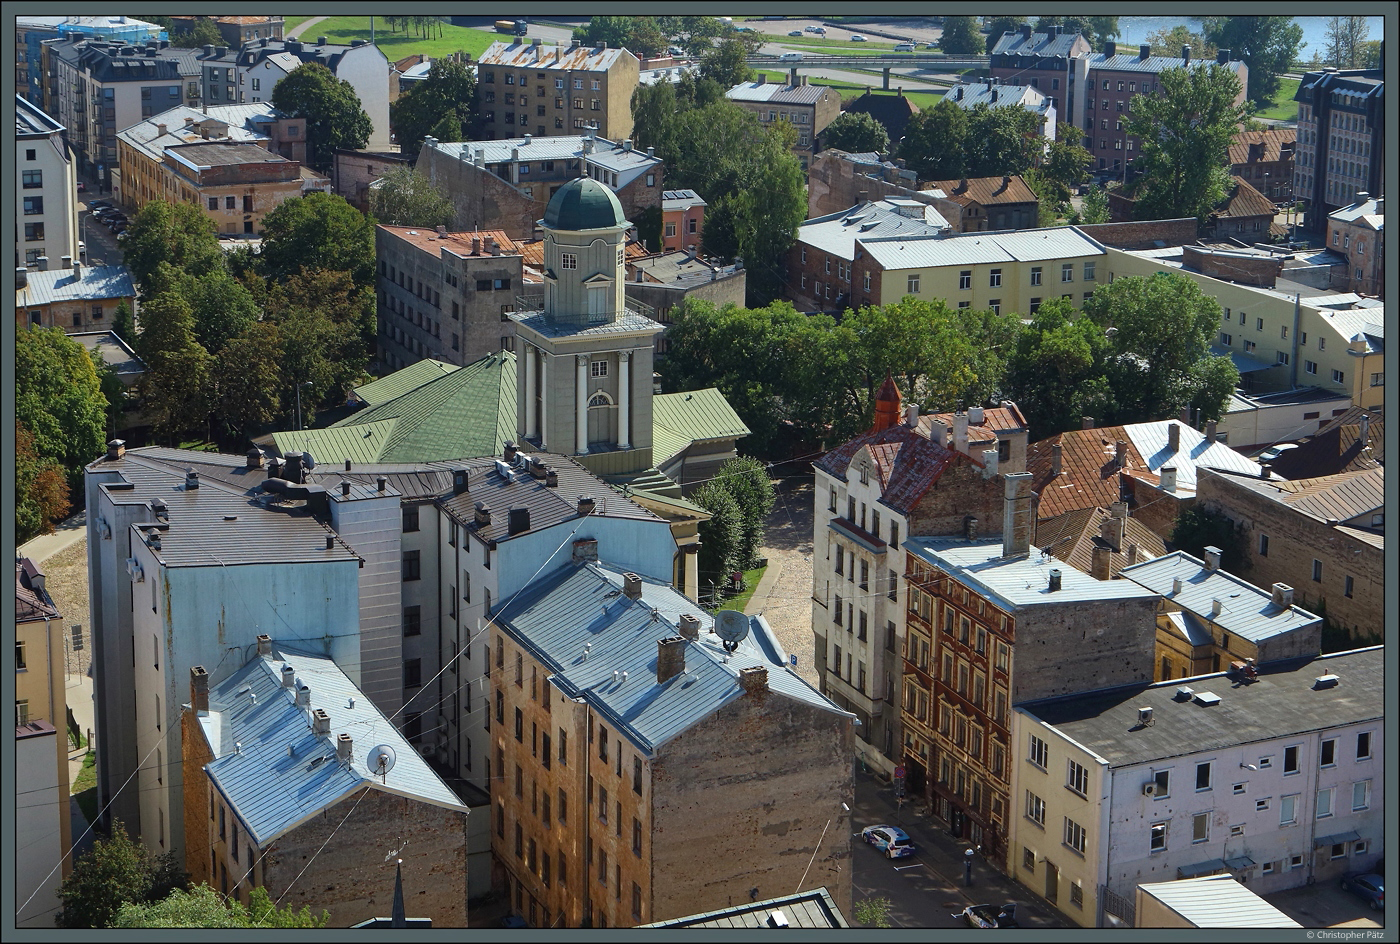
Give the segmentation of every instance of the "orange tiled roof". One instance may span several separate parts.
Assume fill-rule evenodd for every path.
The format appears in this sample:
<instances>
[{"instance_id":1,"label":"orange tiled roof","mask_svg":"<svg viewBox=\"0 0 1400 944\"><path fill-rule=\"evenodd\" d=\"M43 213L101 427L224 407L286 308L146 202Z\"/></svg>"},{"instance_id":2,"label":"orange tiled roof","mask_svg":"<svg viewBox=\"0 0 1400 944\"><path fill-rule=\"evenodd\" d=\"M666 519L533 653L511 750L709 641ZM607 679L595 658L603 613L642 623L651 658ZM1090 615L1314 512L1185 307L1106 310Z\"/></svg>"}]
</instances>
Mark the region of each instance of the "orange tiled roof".
<instances>
[{"instance_id":1,"label":"orange tiled roof","mask_svg":"<svg viewBox=\"0 0 1400 944\"><path fill-rule=\"evenodd\" d=\"M1031 488L1039 495L1038 517L1042 519L1089 507L1107 506L1121 500L1123 488L1119 472L1144 473L1148 467L1122 426L1064 432L1033 444L1028 449L1027 470L1032 476ZM1062 445L1061 473L1057 477L1052 474L1052 447L1057 441ZM1125 442L1125 466L1121 471L1115 459L1117 441ZM1157 476L1149 474L1143 475L1145 480L1155 481Z\"/></svg>"},{"instance_id":2,"label":"orange tiled roof","mask_svg":"<svg viewBox=\"0 0 1400 944\"><path fill-rule=\"evenodd\" d=\"M915 508L925 492L934 484L946 469L956 462L970 462L980 466L975 460L934 443L905 424L901 423L878 432L867 432L826 453L815 465L845 482L850 463L863 447L868 446L882 486L882 503L906 515Z\"/></svg>"},{"instance_id":3,"label":"orange tiled roof","mask_svg":"<svg viewBox=\"0 0 1400 944\"><path fill-rule=\"evenodd\" d=\"M1111 512L1103 507L1096 506L1067 512L1037 522L1035 540L1036 546L1050 551L1053 556L1085 573L1092 573L1094 546L1110 546L1101 538L1101 524L1111 517ZM1110 551L1110 577L1128 565L1128 547L1134 544L1138 546L1138 562L1162 556L1167 552L1163 540L1135 518L1128 516L1125 520L1121 551Z\"/></svg>"},{"instance_id":4,"label":"orange tiled roof","mask_svg":"<svg viewBox=\"0 0 1400 944\"><path fill-rule=\"evenodd\" d=\"M417 247L435 253L441 248L445 247L458 254L468 256L472 255L472 238L481 238L481 255L489 254L488 248L492 239L496 241L502 255L521 254L521 247L503 231L472 231L438 234L432 227L414 227L380 224L380 228Z\"/></svg>"},{"instance_id":5,"label":"orange tiled roof","mask_svg":"<svg viewBox=\"0 0 1400 944\"><path fill-rule=\"evenodd\" d=\"M1237 176L1232 176L1235 186L1233 191L1215 211L1216 216L1233 218L1263 216L1273 217L1277 211L1272 202L1245 180Z\"/></svg>"},{"instance_id":6,"label":"orange tiled roof","mask_svg":"<svg viewBox=\"0 0 1400 944\"><path fill-rule=\"evenodd\" d=\"M984 206L1036 202L1038 198L1020 176L998 177L971 178L964 180L931 181L921 184L921 190L937 188L945 192L950 200L965 205L969 202L975 202Z\"/></svg>"},{"instance_id":7,"label":"orange tiled roof","mask_svg":"<svg viewBox=\"0 0 1400 944\"><path fill-rule=\"evenodd\" d=\"M1249 163L1250 144L1264 144L1262 154L1256 161L1269 162L1278 162L1281 158L1281 148L1284 143L1296 144L1297 134L1296 130L1272 130L1238 132L1232 139L1229 148L1229 163L1233 165Z\"/></svg>"}]
</instances>

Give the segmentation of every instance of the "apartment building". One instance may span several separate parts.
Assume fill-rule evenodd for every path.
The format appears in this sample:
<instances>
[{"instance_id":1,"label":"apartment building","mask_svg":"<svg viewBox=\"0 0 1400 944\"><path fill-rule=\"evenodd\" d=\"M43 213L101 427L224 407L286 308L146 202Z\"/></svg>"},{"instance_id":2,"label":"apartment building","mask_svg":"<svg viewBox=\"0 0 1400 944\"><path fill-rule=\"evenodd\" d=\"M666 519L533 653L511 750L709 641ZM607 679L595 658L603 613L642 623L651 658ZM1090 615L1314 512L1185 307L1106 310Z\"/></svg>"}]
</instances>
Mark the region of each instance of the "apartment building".
<instances>
[{"instance_id":1,"label":"apartment building","mask_svg":"<svg viewBox=\"0 0 1400 944\"><path fill-rule=\"evenodd\" d=\"M722 613L717 636L714 618L667 586L602 562L610 548L578 540L573 561L493 612L490 631L492 835L501 889L512 912L536 927L629 927L688 915L741 901L828 887L839 908L848 908L851 894L849 801L852 795L853 717L816 692L786 663L786 655L762 618Z\"/></svg>"},{"instance_id":2,"label":"apartment building","mask_svg":"<svg viewBox=\"0 0 1400 944\"><path fill-rule=\"evenodd\" d=\"M211 105L243 103L270 102L274 88L284 77L304 63L315 62L325 66L338 78L350 84L372 124L372 130L366 146L372 150L388 150L391 140L388 118L389 88L389 61L379 47L364 40L353 40L349 45L329 43L323 35L313 43L297 39L280 40L265 36L239 45L223 46L208 45L193 51L204 102Z\"/></svg>"},{"instance_id":3,"label":"apartment building","mask_svg":"<svg viewBox=\"0 0 1400 944\"><path fill-rule=\"evenodd\" d=\"M536 137L575 136L589 131L601 138L622 140L632 136L631 97L638 85L640 66L638 58L623 48L609 48L605 42L591 48L575 40L567 48L561 45L544 46L538 37L525 43L524 37L493 43L477 60L479 106L484 140L514 139L528 132Z\"/></svg>"},{"instance_id":4,"label":"apartment building","mask_svg":"<svg viewBox=\"0 0 1400 944\"><path fill-rule=\"evenodd\" d=\"M1295 164L1298 135L1296 129L1278 128L1258 131L1240 131L1232 138L1228 157L1231 175L1247 180L1274 204L1293 200Z\"/></svg>"},{"instance_id":5,"label":"apartment building","mask_svg":"<svg viewBox=\"0 0 1400 944\"><path fill-rule=\"evenodd\" d=\"M703 233L704 210L709 205L692 189L662 191L662 213L663 229L661 250L687 249L692 251L700 246Z\"/></svg>"},{"instance_id":6,"label":"apartment building","mask_svg":"<svg viewBox=\"0 0 1400 944\"><path fill-rule=\"evenodd\" d=\"M1140 924L1134 910L1135 889L1142 883L1225 873L1262 896L1307 884L1335 882L1344 872L1372 869L1383 853L1384 769L1383 650L1379 647L1281 663L1247 685L1221 673L1021 704L1012 713L1014 752L1012 787L1018 811L1010 820L1011 874L1082 927L1133 927Z\"/></svg>"},{"instance_id":7,"label":"apartment building","mask_svg":"<svg viewBox=\"0 0 1400 944\"><path fill-rule=\"evenodd\" d=\"M1078 116L1087 82L1087 58L1092 50L1090 43L1081 33L1058 26L1047 27L1044 32L1035 32L1030 24L1024 24L1016 31L1002 34L989 49L991 75L1002 83L1031 87L1046 95L1062 121L1082 126L1082 119Z\"/></svg>"},{"instance_id":8,"label":"apartment building","mask_svg":"<svg viewBox=\"0 0 1400 944\"><path fill-rule=\"evenodd\" d=\"M1380 467L1309 479L1286 481L1204 470L1199 479L1199 505L1203 510L1223 516L1236 525L1242 558L1239 573L1261 587L1278 583L1293 588L1295 597L1326 619L1329 635L1362 643L1381 640L1384 628L1384 469ZM1329 649L1337 645L1329 638Z\"/></svg>"},{"instance_id":9,"label":"apartment building","mask_svg":"<svg viewBox=\"0 0 1400 944\"><path fill-rule=\"evenodd\" d=\"M907 641L904 686L906 765L915 760L926 774L922 792L934 813L949 824L950 832L981 848L984 855L1009 870L1019 804L1013 783L1014 749L1010 707L1024 701L1123 684L1146 683L1152 679L1157 594L1126 580L1101 581L1059 562L1030 543L1032 510L1027 473L1005 475L1002 541L987 541L970 530L963 537L912 537L905 542L907 586Z\"/></svg>"},{"instance_id":10,"label":"apartment building","mask_svg":"<svg viewBox=\"0 0 1400 944\"><path fill-rule=\"evenodd\" d=\"M1038 227L1038 203L1034 193L1022 177L1005 175L1000 177L964 178L956 180L922 182L921 190L938 199L952 202L960 208L960 222L957 229L964 233L991 230L1033 229Z\"/></svg>"},{"instance_id":11,"label":"apartment building","mask_svg":"<svg viewBox=\"0 0 1400 944\"><path fill-rule=\"evenodd\" d=\"M1373 199L1364 190L1350 204L1330 213L1327 219L1326 246L1334 251L1342 253L1347 259L1347 266L1333 266L1332 287L1337 290L1361 293L1376 297L1383 297L1384 279L1384 197Z\"/></svg>"},{"instance_id":12,"label":"apartment building","mask_svg":"<svg viewBox=\"0 0 1400 944\"><path fill-rule=\"evenodd\" d=\"M522 290L522 257L516 244L503 231L447 232L443 226L435 229L380 225L376 229L376 255L378 262L379 356L389 368L406 367L425 357L462 366L510 346L512 331L504 321L504 312L514 309L515 295Z\"/></svg>"},{"instance_id":13,"label":"apartment building","mask_svg":"<svg viewBox=\"0 0 1400 944\"><path fill-rule=\"evenodd\" d=\"M119 173L114 182L114 197L132 212L154 199L193 202L213 220L219 233L258 232L264 215L285 200L314 189L326 190L330 182L304 167L306 152L306 119L288 117L265 104L206 106L202 109L180 106L150 117L117 134ZM254 154L256 160L269 162L268 168L234 168L241 162L239 150L217 151L205 156L218 163L192 164L185 146L204 143L254 145L266 155Z\"/></svg>"},{"instance_id":14,"label":"apartment building","mask_svg":"<svg viewBox=\"0 0 1400 944\"><path fill-rule=\"evenodd\" d=\"M143 47L76 37L46 42L50 77L45 109L63 125L81 174L95 174L101 186L112 187L113 172L118 168L117 133L179 105L198 106L202 101L196 50L170 47L167 41L147 40Z\"/></svg>"},{"instance_id":15,"label":"apartment building","mask_svg":"<svg viewBox=\"0 0 1400 944\"><path fill-rule=\"evenodd\" d=\"M37 266L41 258L49 259L56 265L61 257L79 258L77 216L76 178L72 157L64 138L66 128L42 110L16 94L15 174L15 191L18 195L19 217L15 230L25 266Z\"/></svg>"},{"instance_id":16,"label":"apartment building","mask_svg":"<svg viewBox=\"0 0 1400 944\"><path fill-rule=\"evenodd\" d=\"M1303 225L1317 234L1325 233L1329 214L1351 204L1358 193L1384 194L1385 115L1383 70L1341 70L1330 68L1305 74L1294 97L1299 104L1297 137L1298 145L1294 189L1295 196L1307 205Z\"/></svg>"},{"instance_id":17,"label":"apartment building","mask_svg":"<svg viewBox=\"0 0 1400 944\"><path fill-rule=\"evenodd\" d=\"M1107 279L1126 276L1148 277L1158 272L1178 272L1193 280L1222 306L1222 320L1216 352L1230 355L1242 373L1241 387L1252 394L1309 386L1331 393L1350 395L1355 406L1376 407L1383 403L1384 361L1383 307L1379 301L1348 294L1309 297L1301 285L1265 289L1214 277L1184 266L1182 249L1129 251L1107 248Z\"/></svg>"},{"instance_id":18,"label":"apartment building","mask_svg":"<svg viewBox=\"0 0 1400 944\"><path fill-rule=\"evenodd\" d=\"M789 249L786 267L789 297L800 310L841 312L849 307L872 305L875 289L873 275L864 268L859 279L853 280L856 260L865 256L861 243L867 239L902 236L917 237L949 232L950 224L933 206L908 198L891 197L875 201L865 201L840 212L809 219L799 225L793 246Z\"/></svg>"},{"instance_id":19,"label":"apartment building","mask_svg":"<svg viewBox=\"0 0 1400 944\"><path fill-rule=\"evenodd\" d=\"M18 15L13 18L15 31L15 92L36 106L43 108L45 84L42 63L42 45L44 41L59 38L58 26L73 17L58 15Z\"/></svg>"},{"instance_id":20,"label":"apartment building","mask_svg":"<svg viewBox=\"0 0 1400 944\"><path fill-rule=\"evenodd\" d=\"M264 38L283 40L284 20L283 16L228 16L182 15L170 17L180 31L191 31L198 20L212 21L218 30L223 41L233 47L238 47L248 42Z\"/></svg>"},{"instance_id":21,"label":"apartment building","mask_svg":"<svg viewBox=\"0 0 1400 944\"><path fill-rule=\"evenodd\" d=\"M135 311L136 293L132 276L124 265L90 267L72 260L65 267L17 272L16 312L18 324L40 327L58 327L70 334L107 330L115 317L117 309L124 301L130 310ZM40 259L40 266L47 265L47 259Z\"/></svg>"},{"instance_id":22,"label":"apartment building","mask_svg":"<svg viewBox=\"0 0 1400 944\"><path fill-rule=\"evenodd\" d=\"M628 219L636 219L645 209L662 207L664 188L664 164L649 147L645 152L634 148L631 139L613 140L589 134L539 137L530 134L508 139L451 143L426 137L416 168L453 201L455 214L452 226L459 230L502 230L514 241L532 240L540 236L538 224L556 193L570 181L583 176L610 187Z\"/></svg>"},{"instance_id":23,"label":"apartment building","mask_svg":"<svg viewBox=\"0 0 1400 944\"><path fill-rule=\"evenodd\" d=\"M962 83L954 86L947 98L960 108L970 111L981 105L991 108L1010 107L1020 107L1039 116L1042 134L1048 143L1055 140L1058 112L1055 104L1047 95L1031 85L1004 84L994 76L984 82Z\"/></svg>"},{"instance_id":24,"label":"apartment building","mask_svg":"<svg viewBox=\"0 0 1400 944\"><path fill-rule=\"evenodd\" d=\"M1239 665L1253 663L1258 667L1283 660L1316 656L1321 650L1322 618L1293 604L1293 589L1279 582L1268 592L1220 568L1220 548L1206 547L1204 561L1178 550L1122 569L1121 576L1161 595L1158 617L1156 681L1236 670Z\"/></svg>"},{"instance_id":25,"label":"apartment building","mask_svg":"<svg viewBox=\"0 0 1400 944\"><path fill-rule=\"evenodd\" d=\"M725 91L726 98L757 117L761 126L766 128L780 121L791 123L797 131L797 139L791 149L805 171L815 153L817 137L841 112L841 98L838 92L827 86L807 85L807 76L798 77L794 68L787 84L768 83L766 76L760 74L759 81L739 84Z\"/></svg>"},{"instance_id":26,"label":"apartment building","mask_svg":"<svg viewBox=\"0 0 1400 944\"><path fill-rule=\"evenodd\" d=\"M188 700L181 710L186 862L192 883L204 883L247 906L252 890L260 887L285 907L328 911L328 927L348 927L388 910L375 901L397 868L415 890L413 909L440 927L466 927L469 894L468 833L481 827L470 821L468 806L337 664L316 649L279 645L263 633L242 665L190 666ZM475 791L481 813L490 809L484 794ZM304 881L308 865L315 871L316 882Z\"/></svg>"},{"instance_id":27,"label":"apartment building","mask_svg":"<svg viewBox=\"0 0 1400 944\"><path fill-rule=\"evenodd\" d=\"M915 405L901 414L900 391L888 378L878 394L873 429L831 450L814 464L816 501L812 600L815 664L823 693L858 717L862 754L887 773L902 762L910 771L911 790L921 785L927 758L901 729L900 704L906 669L900 655L926 672L928 654L906 637L905 606L901 601L901 543L906 536L963 533L968 518L990 522L1001 509L1002 488L996 472L1022 469L1025 455L1025 424L1014 404L994 409L977 408L951 417L918 417Z\"/></svg>"}]
</instances>

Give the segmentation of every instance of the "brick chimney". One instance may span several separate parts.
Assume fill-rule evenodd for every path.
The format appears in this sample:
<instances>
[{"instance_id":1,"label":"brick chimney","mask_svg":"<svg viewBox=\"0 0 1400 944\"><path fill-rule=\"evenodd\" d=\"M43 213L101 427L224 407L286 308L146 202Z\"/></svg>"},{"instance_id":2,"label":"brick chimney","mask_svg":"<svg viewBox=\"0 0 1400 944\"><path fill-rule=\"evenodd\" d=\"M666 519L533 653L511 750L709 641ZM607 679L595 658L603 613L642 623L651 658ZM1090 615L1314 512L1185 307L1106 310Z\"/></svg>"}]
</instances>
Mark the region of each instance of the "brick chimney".
<instances>
[{"instance_id":1,"label":"brick chimney","mask_svg":"<svg viewBox=\"0 0 1400 944\"><path fill-rule=\"evenodd\" d=\"M1095 419L1091 416L1083 416L1081 419L1081 428L1084 430L1090 430L1095 428Z\"/></svg>"},{"instance_id":2,"label":"brick chimney","mask_svg":"<svg viewBox=\"0 0 1400 944\"><path fill-rule=\"evenodd\" d=\"M1204 566L1206 570L1211 572L1218 571L1220 567L1221 549L1213 546L1206 546L1204 549Z\"/></svg>"},{"instance_id":3,"label":"brick chimney","mask_svg":"<svg viewBox=\"0 0 1400 944\"><path fill-rule=\"evenodd\" d=\"M190 671L191 679L191 707L196 713L205 714L209 711L209 683L207 671L201 664L192 667Z\"/></svg>"},{"instance_id":4,"label":"brick chimney","mask_svg":"<svg viewBox=\"0 0 1400 944\"><path fill-rule=\"evenodd\" d=\"M1168 445L1169 449L1173 454L1180 450L1180 443L1181 425L1175 422L1168 421Z\"/></svg>"},{"instance_id":5,"label":"brick chimney","mask_svg":"<svg viewBox=\"0 0 1400 944\"><path fill-rule=\"evenodd\" d=\"M657 672L657 679L658 685L664 683L673 677L682 673L685 668L685 656L684 652L686 640L682 635L658 639Z\"/></svg>"},{"instance_id":6,"label":"brick chimney","mask_svg":"<svg viewBox=\"0 0 1400 944\"><path fill-rule=\"evenodd\" d=\"M330 719L328 713L323 709L317 708L313 713L312 723L313 725L313 733L317 735L328 735L330 732Z\"/></svg>"},{"instance_id":7,"label":"brick chimney","mask_svg":"<svg viewBox=\"0 0 1400 944\"><path fill-rule=\"evenodd\" d=\"M595 501L591 495L585 495L578 499L577 507L579 516L586 516L593 513L596 507Z\"/></svg>"},{"instance_id":8,"label":"brick chimney","mask_svg":"<svg viewBox=\"0 0 1400 944\"><path fill-rule=\"evenodd\" d=\"M981 453L984 465L983 478L992 478L996 476L998 472L999 449L994 448L983 450Z\"/></svg>"},{"instance_id":9,"label":"brick chimney","mask_svg":"<svg viewBox=\"0 0 1400 944\"><path fill-rule=\"evenodd\" d=\"M1127 443L1123 440L1117 440L1115 446L1115 463L1117 468L1121 469L1125 466L1126 458L1126 449Z\"/></svg>"},{"instance_id":10,"label":"brick chimney","mask_svg":"<svg viewBox=\"0 0 1400 944\"><path fill-rule=\"evenodd\" d=\"M623 593L628 599L635 600L640 600L642 593L642 581L640 575L629 572L623 574L624 583L623 588Z\"/></svg>"},{"instance_id":11,"label":"brick chimney","mask_svg":"<svg viewBox=\"0 0 1400 944\"><path fill-rule=\"evenodd\" d=\"M966 413L959 411L954 413L953 422L953 449L958 452L968 454L968 418Z\"/></svg>"},{"instance_id":12,"label":"brick chimney","mask_svg":"<svg viewBox=\"0 0 1400 944\"><path fill-rule=\"evenodd\" d=\"M1170 492L1175 492L1177 487L1177 468L1170 466L1160 468L1160 486L1163 491Z\"/></svg>"},{"instance_id":13,"label":"brick chimney","mask_svg":"<svg viewBox=\"0 0 1400 944\"><path fill-rule=\"evenodd\" d=\"M1217 437L1217 422L1213 420L1207 422L1206 427L1206 440L1208 444L1215 444Z\"/></svg>"},{"instance_id":14,"label":"brick chimney","mask_svg":"<svg viewBox=\"0 0 1400 944\"><path fill-rule=\"evenodd\" d=\"M271 651L272 639L270 635L266 634L260 634L256 637L257 653L260 656L270 655Z\"/></svg>"},{"instance_id":15,"label":"brick chimney","mask_svg":"<svg viewBox=\"0 0 1400 944\"><path fill-rule=\"evenodd\" d=\"M108 450L106 456L107 460L117 460L123 458L125 451L125 441L121 439L114 439L108 442Z\"/></svg>"},{"instance_id":16,"label":"brick chimney","mask_svg":"<svg viewBox=\"0 0 1400 944\"><path fill-rule=\"evenodd\" d=\"M1030 473L1012 473L1005 476L1003 531L1003 558L1028 554L1032 524L1031 517L1031 506Z\"/></svg>"},{"instance_id":17,"label":"brick chimney","mask_svg":"<svg viewBox=\"0 0 1400 944\"><path fill-rule=\"evenodd\" d=\"M764 666L752 666L740 670L738 680L745 694L750 695L768 692L768 669Z\"/></svg>"},{"instance_id":18,"label":"brick chimney","mask_svg":"<svg viewBox=\"0 0 1400 944\"><path fill-rule=\"evenodd\" d=\"M597 540L589 538L574 541L572 547L572 560L575 562L598 561Z\"/></svg>"},{"instance_id":19,"label":"brick chimney","mask_svg":"<svg viewBox=\"0 0 1400 944\"><path fill-rule=\"evenodd\" d=\"M1111 557L1112 551L1109 547L1102 545L1095 545L1092 550L1091 576L1100 581L1106 581L1111 579Z\"/></svg>"},{"instance_id":20,"label":"brick chimney","mask_svg":"<svg viewBox=\"0 0 1400 944\"><path fill-rule=\"evenodd\" d=\"M1100 522L1100 536L1112 551L1121 551L1125 532L1126 518L1111 516Z\"/></svg>"},{"instance_id":21,"label":"brick chimney","mask_svg":"<svg viewBox=\"0 0 1400 944\"><path fill-rule=\"evenodd\" d=\"M898 424L900 411L901 394L891 375L887 374L886 378L876 395L874 417L873 432L880 432Z\"/></svg>"},{"instance_id":22,"label":"brick chimney","mask_svg":"<svg viewBox=\"0 0 1400 944\"><path fill-rule=\"evenodd\" d=\"M338 761L348 764L351 760L353 748L353 739L351 735L347 733L339 733L336 744Z\"/></svg>"},{"instance_id":23,"label":"brick chimney","mask_svg":"<svg viewBox=\"0 0 1400 944\"><path fill-rule=\"evenodd\" d=\"M248 469L262 469L264 466L265 455L257 446L250 448L247 454L245 467Z\"/></svg>"},{"instance_id":24,"label":"brick chimney","mask_svg":"<svg viewBox=\"0 0 1400 944\"><path fill-rule=\"evenodd\" d=\"M1052 476L1059 476L1062 471L1062 457L1063 447L1061 442L1057 441L1052 444Z\"/></svg>"},{"instance_id":25,"label":"brick chimney","mask_svg":"<svg viewBox=\"0 0 1400 944\"><path fill-rule=\"evenodd\" d=\"M679 621L680 634L685 638L692 641L698 641L699 635L700 621L698 617L692 614L681 614Z\"/></svg>"}]
</instances>

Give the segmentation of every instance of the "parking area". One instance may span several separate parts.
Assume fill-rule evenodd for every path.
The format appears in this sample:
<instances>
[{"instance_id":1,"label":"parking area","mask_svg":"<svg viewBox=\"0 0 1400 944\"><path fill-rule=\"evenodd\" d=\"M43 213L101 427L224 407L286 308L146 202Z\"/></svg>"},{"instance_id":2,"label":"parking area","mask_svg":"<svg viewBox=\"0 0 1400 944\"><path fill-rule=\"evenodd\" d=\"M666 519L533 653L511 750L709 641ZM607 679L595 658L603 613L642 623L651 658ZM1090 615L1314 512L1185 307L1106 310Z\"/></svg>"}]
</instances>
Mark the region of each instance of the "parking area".
<instances>
[{"instance_id":1,"label":"parking area","mask_svg":"<svg viewBox=\"0 0 1400 944\"><path fill-rule=\"evenodd\" d=\"M1335 927L1375 929L1384 927L1384 912L1371 910L1366 901L1342 889L1335 879L1279 892L1264 896L1265 900L1306 928L1331 928Z\"/></svg>"}]
</instances>

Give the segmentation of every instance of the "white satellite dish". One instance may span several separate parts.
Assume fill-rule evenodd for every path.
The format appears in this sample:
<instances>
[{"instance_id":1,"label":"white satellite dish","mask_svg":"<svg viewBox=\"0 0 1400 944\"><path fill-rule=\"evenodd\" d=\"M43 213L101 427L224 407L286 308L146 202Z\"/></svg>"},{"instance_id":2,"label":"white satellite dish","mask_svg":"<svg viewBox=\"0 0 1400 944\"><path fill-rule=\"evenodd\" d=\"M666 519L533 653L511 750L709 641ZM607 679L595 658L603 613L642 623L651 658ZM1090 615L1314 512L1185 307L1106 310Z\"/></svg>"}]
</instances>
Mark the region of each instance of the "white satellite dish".
<instances>
[{"instance_id":1,"label":"white satellite dish","mask_svg":"<svg viewBox=\"0 0 1400 944\"><path fill-rule=\"evenodd\" d=\"M381 744L371 749L365 762L372 774L384 776L393 768L396 760L396 754L392 747L386 744Z\"/></svg>"},{"instance_id":2,"label":"white satellite dish","mask_svg":"<svg viewBox=\"0 0 1400 944\"><path fill-rule=\"evenodd\" d=\"M736 650L739 643L747 637L750 629L748 617L740 611L728 610L720 610L715 615L715 633L721 637L726 651L732 652Z\"/></svg>"}]
</instances>

